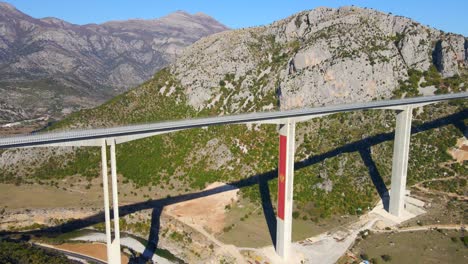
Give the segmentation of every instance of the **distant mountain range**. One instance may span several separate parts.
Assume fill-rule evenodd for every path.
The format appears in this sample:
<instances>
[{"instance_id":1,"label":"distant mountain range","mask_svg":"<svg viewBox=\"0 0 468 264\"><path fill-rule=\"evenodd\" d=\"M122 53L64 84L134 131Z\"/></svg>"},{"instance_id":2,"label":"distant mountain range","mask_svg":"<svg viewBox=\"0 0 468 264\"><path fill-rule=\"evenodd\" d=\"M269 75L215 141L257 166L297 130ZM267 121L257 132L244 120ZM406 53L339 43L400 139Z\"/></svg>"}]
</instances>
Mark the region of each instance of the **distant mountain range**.
<instances>
[{"instance_id":1,"label":"distant mountain range","mask_svg":"<svg viewBox=\"0 0 468 264\"><path fill-rule=\"evenodd\" d=\"M32 118L46 114L58 117L84 107L92 107L149 79L156 71L169 64L187 46L201 38L228 29L228 28L207 15L200 13L191 15L181 10L158 19L148 20L139 20L113 21L101 24L75 25L56 18L35 19L23 13L8 3L0 3L0 95L0 123Z\"/></svg>"}]
</instances>

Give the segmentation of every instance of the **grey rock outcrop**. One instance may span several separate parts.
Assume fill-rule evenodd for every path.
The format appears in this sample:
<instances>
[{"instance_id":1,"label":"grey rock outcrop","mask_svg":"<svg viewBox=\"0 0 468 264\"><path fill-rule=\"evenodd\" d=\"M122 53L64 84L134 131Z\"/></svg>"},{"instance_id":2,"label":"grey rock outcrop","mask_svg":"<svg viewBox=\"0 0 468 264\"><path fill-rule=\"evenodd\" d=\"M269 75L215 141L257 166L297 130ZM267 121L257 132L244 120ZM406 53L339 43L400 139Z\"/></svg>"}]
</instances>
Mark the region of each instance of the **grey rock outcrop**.
<instances>
[{"instance_id":1,"label":"grey rock outcrop","mask_svg":"<svg viewBox=\"0 0 468 264\"><path fill-rule=\"evenodd\" d=\"M457 35L447 35L449 36L444 36L444 38L437 41L433 55L435 65L444 77L451 77L455 75L459 74L459 66L465 67L468 65L467 60L468 52L466 46L466 40L463 36Z\"/></svg>"},{"instance_id":2,"label":"grey rock outcrop","mask_svg":"<svg viewBox=\"0 0 468 264\"><path fill-rule=\"evenodd\" d=\"M407 67L415 68L415 69L423 71L427 69L432 63L432 59L428 56L427 51L431 49L432 42L428 41L430 38L430 34L420 26L412 31L406 32L404 31L402 39L397 43L397 47L401 55L403 61Z\"/></svg>"},{"instance_id":3,"label":"grey rock outcrop","mask_svg":"<svg viewBox=\"0 0 468 264\"><path fill-rule=\"evenodd\" d=\"M323 182L315 184L313 187L315 189L320 189L326 192L327 193L331 192L333 189L333 181L332 181L329 179L325 179Z\"/></svg>"},{"instance_id":4,"label":"grey rock outcrop","mask_svg":"<svg viewBox=\"0 0 468 264\"><path fill-rule=\"evenodd\" d=\"M451 50L450 46L447 41L439 40L436 45L436 47L434 51L434 61L437 68L443 75L445 77L450 77L456 74L458 74L458 71L456 62L453 58L457 55Z\"/></svg>"},{"instance_id":5,"label":"grey rock outcrop","mask_svg":"<svg viewBox=\"0 0 468 264\"><path fill-rule=\"evenodd\" d=\"M0 3L0 90L2 103L7 103L28 113L29 118L46 113L58 116L83 108L94 106L147 80L158 70L168 65L187 46L207 35L226 30L227 28L209 16L199 13L194 15L179 11L159 19L143 20L114 21L101 24L76 25L54 18L35 19L23 13L6 3ZM34 94L35 100L27 99ZM1 123L9 120L2 119Z\"/></svg>"},{"instance_id":6,"label":"grey rock outcrop","mask_svg":"<svg viewBox=\"0 0 468 264\"><path fill-rule=\"evenodd\" d=\"M468 38L465 38L464 46L465 48L465 65L468 65Z\"/></svg>"}]
</instances>

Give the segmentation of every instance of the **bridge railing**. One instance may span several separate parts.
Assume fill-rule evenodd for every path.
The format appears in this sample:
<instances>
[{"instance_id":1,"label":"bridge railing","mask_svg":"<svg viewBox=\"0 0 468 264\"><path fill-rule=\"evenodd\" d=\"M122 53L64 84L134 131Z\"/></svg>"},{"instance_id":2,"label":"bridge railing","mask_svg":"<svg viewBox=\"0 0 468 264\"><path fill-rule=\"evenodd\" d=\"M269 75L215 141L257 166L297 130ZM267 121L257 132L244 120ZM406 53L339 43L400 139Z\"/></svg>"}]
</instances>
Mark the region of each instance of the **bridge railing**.
<instances>
[{"instance_id":1,"label":"bridge railing","mask_svg":"<svg viewBox=\"0 0 468 264\"><path fill-rule=\"evenodd\" d=\"M231 124L254 123L263 123L280 124L285 122L285 120L293 120L296 122L306 121L312 118L336 113L370 109L387 109L400 110L407 106L411 106L416 107L438 102L457 99L464 99L468 97L468 92L461 93L399 99L395 100L375 101L318 107L283 111L250 113L237 115L213 117L162 122L106 128L75 130L60 132L49 132L40 134L6 137L0 138L0 148L30 147L47 146L101 146L101 139L114 138L117 144L160 134L174 132L187 129L207 126Z\"/></svg>"}]
</instances>

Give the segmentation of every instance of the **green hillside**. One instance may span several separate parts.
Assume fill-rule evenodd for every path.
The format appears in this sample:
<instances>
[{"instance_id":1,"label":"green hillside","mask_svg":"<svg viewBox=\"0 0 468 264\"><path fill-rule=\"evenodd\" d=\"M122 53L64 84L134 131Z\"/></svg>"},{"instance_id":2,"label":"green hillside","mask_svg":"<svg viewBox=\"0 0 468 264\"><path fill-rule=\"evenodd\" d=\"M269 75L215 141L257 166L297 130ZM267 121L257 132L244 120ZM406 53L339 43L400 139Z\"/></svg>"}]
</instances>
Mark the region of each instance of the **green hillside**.
<instances>
[{"instance_id":1,"label":"green hillside","mask_svg":"<svg viewBox=\"0 0 468 264\"><path fill-rule=\"evenodd\" d=\"M436 41L441 37L449 41L461 38L454 35L431 35L429 29L405 19L399 22L408 25L408 30L382 32L381 28L389 26L387 16L379 13L345 8L342 15L329 10L316 10L328 14L325 20L313 26L305 17L304 12L291 17L268 26L227 32L202 39L187 49L174 64L156 73L152 79L96 108L77 112L48 128L53 131L68 129L93 128L240 113L278 110L280 101L283 107L302 107L306 105L319 105L332 101L371 100L419 96L422 88L428 87L438 93L464 92L468 86L468 72L462 61L454 61L458 73L444 79L435 64L434 56ZM235 184L240 187L244 200L256 203L268 199L276 200L276 172L278 152L277 125L228 125L180 131L122 144L117 147L118 172L139 187L152 186L156 193L163 188L173 196L205 188L207 184L217 181ZM390 181L395 121L394 111L375 110L336 114L297 124L296 149L295 205L304 217L325 217L335 214L356 214L368 209L385 193ZM466 131L468 119L467 101L439 103L414 110L413 134L411 143L408 184L445 175L466 175L466 164L455 163L447 152ZM97 147L75 149L70 152L54 152L50 155L39 153L44 158L26 165L16 164L0 171L0 181L20 183L62 179L71 175L80 175L89 179L100 176L100 152ZM365 56L356 50L352 56L338 56L341 48L355 45ZM271 197L260 197L258 182L269 183ZM404 45L418 50L411 53L420 57L402 56ZM403 41L418 36L426 41L414 48L411 41ZM374 21L364 30L360 21L370 16ZM320 59L315 55L330 52L330 57ZM358 20L341 21L341 16ZM369 61L367 57L384 58Z\"/></svg>"},{"instance_id":2,"label":"green hillside","mask_svg":"<svg viewBox=\"0 0 468 264\"><path fill-rule=\"evenodd\" d=\"M393 111L376 111L337 114L298 124L296 135L297 149L296 153L295 204L302 214L312 217L326 217L333 214L355 214L372 206L379 196L375 186L384 191L383 181L389 187L393 138L392 132L395 124ZM162 189L170 190L174 195L202 189L209 183L218 181L235 183L241 179L258 176L255 180L274 178L277 162L277 125L253 126L249 128L245 125L230 125L183 131L125 143L117 146L118 170L124 177L140 186L154 186L155 190ZM213 115L210 111L197 111L186 104L183 88L167 70L162 70L155 75L153 79L97 108L79 112L54 125L51 129L58 130L79 127L95 127L178 119ZM412 184L422 180L448 175L461 175L466 172L466 166L453 162L447 152L463 134L459 128L468 125L467 102L461 101L424 106L423 111L415 110L410 155L408 183ZM83 148L65 156L50 157L47 162L31 172L26 179L39 180L61 178L78 174L87 177L98 177L100 172L100 153L98 148ZM260 194L255 184L241 189L243 196L251 202L260 202ZM174 95L168 98L158 92L161 87L168 84L176 87ZM272 200L276 199L276 179L268 181ZM3 181L11 181L15 179L10 172L3 172Z\"/></svg>"},{"instance_id":3,"label":"green hillside","mask_svg":"<svg viewBox=\"0 0 468 264\"><path fill-rule=\"evenodd\" d=\"M0 263L18 263L41 264L46 263L53 264L78 263L78 262L70 260L63 254L52 251L47 250L37 247L25 242L8 241L0 240Z\"/></svg>"}]
</instances>

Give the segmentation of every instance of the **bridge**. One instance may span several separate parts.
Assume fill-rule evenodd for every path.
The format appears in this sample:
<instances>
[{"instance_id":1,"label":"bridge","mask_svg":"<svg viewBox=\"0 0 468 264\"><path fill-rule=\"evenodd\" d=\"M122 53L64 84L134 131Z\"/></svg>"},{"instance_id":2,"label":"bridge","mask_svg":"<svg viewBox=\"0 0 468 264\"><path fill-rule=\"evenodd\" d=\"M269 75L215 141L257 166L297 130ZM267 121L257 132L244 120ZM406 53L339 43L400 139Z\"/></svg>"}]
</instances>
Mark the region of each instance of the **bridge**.
<instances>
[{"instance_id":1,"label":"bridge","mask_svg":"<svg viewBox=\"0 0 468 264\"><path fill-rule=\"evenodd\" d=\"M0 138L0 149L15 148L76 146L80 147L93 146L101 146L101 163L103 182L105 223L108 263L120 263L120 237L117 174L116 153L116 145L135 140L167 133L172 133L187 129L230 124L268 124L279 125L278 195L277 208L276 252L282 259L287 260L291 249L293 196L295 142L295 127L296 123L337 113L373 109L396 111L396 123L392 167L389 213L396 216L401 216L405 207L404 203L412 118L412 109L443 101L468 98L468 92L463 93L451 94L393 100L376 101L319 107L285 111L254 113L164 122L108 128L77 130L62 132L53 132ZM114 235L112 237L111 228L110 206L107 161L107 146L110 146L110 156Z\"/></svg>"}]
</instances>

